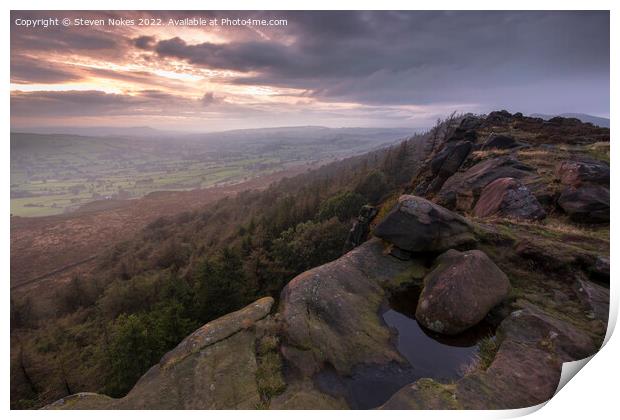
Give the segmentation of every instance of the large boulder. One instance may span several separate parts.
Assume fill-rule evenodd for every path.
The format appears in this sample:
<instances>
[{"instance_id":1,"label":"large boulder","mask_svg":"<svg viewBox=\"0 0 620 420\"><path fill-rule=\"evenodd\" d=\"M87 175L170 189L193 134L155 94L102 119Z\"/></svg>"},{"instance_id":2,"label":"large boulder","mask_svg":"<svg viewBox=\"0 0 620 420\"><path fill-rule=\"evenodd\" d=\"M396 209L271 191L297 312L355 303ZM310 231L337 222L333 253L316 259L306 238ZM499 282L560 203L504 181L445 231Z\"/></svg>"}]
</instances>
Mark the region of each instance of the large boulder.
<instances>
[{"instance_id":1,"label":"large boulder","mask_svg":"<svg viewBox=\"0 0 620 420\"><path fill-rule=\"evenodd\" d=\"M485 120L486 124L504 124L510 122L513 118L512 114L505 110L499 111L494 111L488 114Z\"/></svg>"},{"instance_id":2,"label":"large boulder","mask_svg":"<svg viewBox=\"0 0 620 420\"><path fill-rule=\"evenodd\" d=\"M554 395L560 379L563 362L578 360L593 354L598 348L590 336L570 323L553 317L533 306L514 312L502 322L496 336L500 344L499 349L488 369L467 376L457 383L455 393L457 400L462 402L464 409L512 409L529 407L547 401Z\"/></svg>"},{"instance_id":3,"label":"large boulder","mask_svg":"<svg viewBox=\"0 0 620 420\"><path fill-rule=\"evenodd\" d=\"M512 157L502 156L496 158L486 159L463 172L458 172L449 178L443 185L437 196L438 203L443 206L450 209L458 209L464 211L469 211L473 206L480 194L483 188L496 179L509 177L517 179L523 179L531 176L535 174L534 169L520 162Z\"/></svg>"},{"instance_id":4,"label":"large boulder","mask_svg":"<svg viewBox=\"0 0 620 420\"><path fill-rule=\"evenodd\" d=\"M161 359L160 363L148 370L125 397L116 399L97 394L78 394L64 398L46 407L52 409L252 409L261 404L261 391L257 383L257 376L259 365L256 349L260 324L266 322L274 302L273 298L267 296L238 311L228 314L209 323L197 330Z\"/></svg>"},{"instance_id":5,"label":"large boulder","mask_svg":"<svg viewBox=\"0 0 620 420\"><path fill-rule=\"evenodd\" d=\"M554 318L548 313L533 306L513 312L500 324L495 340L498 350L488 368L475 370L453 384L443 384L424 378L404 387L380 408L387 409L473 409L481 410L525 408L545 402L554 395L560 379L563 362L578 360L593 354L597 349L596 343L588 334L566 321Z\"/></svg>"},{"instance_id":6,"label":"large boulder","mask_svg":"<svg viewBox=\"0 0 620 420\"><path fill-rule=\"evenodd\" d=\"M610 217L610 198L608 189L599 185L586 185L579 187L568 187L563 190L558 200L558 204L569 216L573 220L577 222L588 223L599 223L608 222Z\"/></svg>"},{"instance_id":7,"label":"large boulder","mask_svg":"<svg viewBox=\"0 0 620 420\"><path fill-rule=\"evenodd\" d=\"M382 285L400 276L412 267L412 262L406 262L385 254L383 245L379 239L373 238L336 260L302 273L289 282L281 293L280 310L284 327L282 353L291 369L298 372L302 377L311 378L328 365L333 367L338 374L349 375L354 366L362 364L382 365L403 360L391 341L390 331L380 318L379 310L386 295Z\"/></svg>"},{"instance_id":8,"label":"large boulder","mask_svg":"<svg viewBox=\"0 0 620 420\"><path fill-rule=\"evenodd\" d=\"M169 352L164 355L160 361L161 368L168 368L186 358L206 347L214 343L224 340L255 322L263 318L269 313L274 302L274 299L270 297L265 297L238 311L230 313L206 324L184 339L179 345Z\"/></svg>"},{"instance_id":9,"label":"large boulder","mask_svg":"<svg viewBox=\"0 0 620 420\"><path fill-rule=\"evenodd\" d=\"M562 184L577 187L587 183L592 183L604 185L609 185L610 179L610 170L609 165L604 162L599 161L582 159L583 160L574 160L564 161L557 165L556 170L556 175Z\"/></svg>"},{"instance_id":10,"label":"large boulder","mask_svg":"<svg viewBox=\"0 0 620 420\"><path fill-rule=\"evenodd\" d=\"M427 192L435 192L439 190L445 181L456 172L457 172L469 154L472 148L472 143L468 141L460 141L458 142L449 144L431 160L430 164L431 172L434 178L429 187Z\"/></svg>"},{"instance_id":11,"label":"large boulder","mask_svg":"<svg viewBox=\"0 0 620 420\"><path fill-rule=\"evenodd\" d=\"M472 130L474 130L478 128L482 125L482 119L478 117L476 117L472 115L469 115L464 117L461 121L459 125L459 128L465 131Z\"/></svg>"},{"instance_id":12,"label":"large boulder","mask_svg":"<svg viewBox=\"0 0 620 420\"><path fill-rule=\"evenodd\" d=\"M500 178L487 185L482 191L474 209L474 215L478 217L499 216L513 218L521 220L538 220L545 217L546 213L532 192L518 180L514 178Z\"/></svg>"},{"instance_id":13,"label":"large boulder","mask_svg":"<svg viewBox=\"0 0 620 420\"><path fill-rule=\"evenodd\" d=\"M437 258L435 269L424 278L424 285L416 310L416 318L422 325L431 330L445 334L457 334L475 325L483 319L491 309L507 297L510 290L510 283L507 277L490 259L484 252L477 250L462 252L450 250Z\"/></svg>"},{"instance_id":14,"label":"large boulder","mask_svg":"<svg viewBox=\"0 0 620 420\"><path fill-rule=\"evenodd\" d=\"M442 252L448 249L461 246L475 241L472 227L468 221L461 216L423 198L411 195L404 195L399 198L398 202L390 212L376 227L374 232L375 236L381 238L403 250L413 252Z\"/></svg>"},{"instance_id":15,"label":"large boulder","mask_svg":"<svg viewBox=\"0 0 620 420\"><path fill-rule=\"evenodd\" d=\"M507 135L495 134L491 134L484 143L481 150L499 149L500 150L508 149L512 149L525 146L527 144L517 141L514 137Z\"/></svg>"},{"instance_id":16,"label":"large boulder","mask_svg":"<svg viewBox=\"0 0 620 420\"><path fill-rule=\"evenodd\" d=\"M397 392L383 405L379 408L385 410L417 410L421 409L428 410L440 410L457 409L461 408L454 395L453 391L447 386L429 378L422 378L411 384L404 387Z\"/></svg>"}]
</instances>

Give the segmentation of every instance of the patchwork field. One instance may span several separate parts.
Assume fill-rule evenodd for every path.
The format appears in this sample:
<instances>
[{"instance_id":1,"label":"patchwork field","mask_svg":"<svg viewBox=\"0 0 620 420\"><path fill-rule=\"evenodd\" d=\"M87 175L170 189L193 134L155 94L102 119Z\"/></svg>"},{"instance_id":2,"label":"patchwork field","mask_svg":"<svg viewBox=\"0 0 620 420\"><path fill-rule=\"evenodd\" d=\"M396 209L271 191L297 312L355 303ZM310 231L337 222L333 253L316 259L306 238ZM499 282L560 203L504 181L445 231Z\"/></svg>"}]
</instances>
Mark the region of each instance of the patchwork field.
<instances>
[{"instance_id":1,"label":"patchwork field","mask_svg":"<svg viewBox=\"0 0 620 420\"><path fill-rule=\"evenodd\" d=\"M11 133L11 214L23 217L47 216L68 213L91 201L106 200L122 200L140 197L154 191L182 191L234 184L259 176L285 170L301 164L330 160L366 151L410 134L410 129L331 129L320 127L302 127L277 129L239 130L221 133L198 135L113 136L92 137L79 135Z\"/></svg>"}]
</instances>

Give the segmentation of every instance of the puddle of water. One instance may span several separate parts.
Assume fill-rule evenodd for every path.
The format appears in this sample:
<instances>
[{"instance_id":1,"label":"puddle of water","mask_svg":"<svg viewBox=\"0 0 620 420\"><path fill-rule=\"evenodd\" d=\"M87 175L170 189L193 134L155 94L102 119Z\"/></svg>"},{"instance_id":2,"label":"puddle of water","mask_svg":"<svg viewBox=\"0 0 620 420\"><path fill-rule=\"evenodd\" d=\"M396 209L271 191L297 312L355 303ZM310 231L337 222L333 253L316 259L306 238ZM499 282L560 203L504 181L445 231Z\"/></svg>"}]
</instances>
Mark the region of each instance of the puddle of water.
<instances>
[{"instance_id":1,"label":"puddle of water","mask_svg":"<svg viewBox=\"0 0 620 420\"><path fill-rule=\"evenodd\" d=\"M406 385L422 377L413 367L394 363L386 365L372 365L358 366L354 368L351 376L341 377L333 367L328 367L314 377L314 383L321 391L336 397L344 397L351 409L373 409L385 403L393 394Z\"/></svg>"},{"instance_id":2,"label":"puddle of water","mask_svg":"<svg viewBox=\"0 0 620 420\"><path fill-rule=\"evenodd\" d=\"M485 337L494 335L494 330L491 325L483 321L476 326L456 336L446 336L433 332L422 327L415 318L415 310L420 292L419 288L413 287L392 297L389 302L389 307L382 315L387 325L397 331L396 346L399 351L413 367L422 372L424 376L440 380L450 380L462 376L462 368L471 361L477 350L477 344L479 340Z\"/></svg>"},{"instance_id":3,"label":"puddle of water","mask_svg":"<svg viewBox=\"0 0 620 420\"><path fill-rule=\"evenodd\" d=\"M398 350L409 363L405 365L398 364L357 366L350 376L342 377L330 366L314 377L315 384L322 391L331 395L344 397L352 409L368 409L375 408L383 404L396 392L404 386L426 376L441 381L456 379L462 376L463 367L471 362L477 351L477 343L480 339L494 334L494 330L490 324L483 322L477 326L457 336L444 336L425 329L415 320L415 310L420 292L420 288L410 288L390 298L389 303L382 314L385 323L397 332L395 343Z\"/></svg>"}]
</instances>

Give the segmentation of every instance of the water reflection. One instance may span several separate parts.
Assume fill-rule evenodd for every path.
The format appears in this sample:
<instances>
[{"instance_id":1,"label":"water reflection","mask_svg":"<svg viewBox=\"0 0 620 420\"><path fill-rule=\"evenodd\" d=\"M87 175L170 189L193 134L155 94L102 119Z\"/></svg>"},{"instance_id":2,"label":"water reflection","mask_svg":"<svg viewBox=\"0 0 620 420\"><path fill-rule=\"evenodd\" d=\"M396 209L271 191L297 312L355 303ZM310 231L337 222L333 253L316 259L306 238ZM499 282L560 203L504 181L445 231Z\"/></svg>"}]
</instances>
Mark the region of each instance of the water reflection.
<instances>
[{"instance_id":1,"label":"water reflection","mask_svg":"<svg viewBox=\"0 0 620 420\"><path fill-rule=\"evenodd\" d=\"M405 291L392 296L389 301L389 306L382 315L387 325L397 331L396 344L398 350L409 362L414 367L426 377L447 380L456 378L461 375L463 366L471 362L472 357L477 353L477 344L480 339L495 334L492 326L484 321L472 328L456 336L448 336L436 333L422 327L415 318L415 310L420 292L418 287L411 287Z\"/></svg>"},{"instance_id":2,"label":"water reflection","mask_svg":"<svg viewBox=\"0 0 620 420\"><path fill-rule=\"evenodd\" d=\"M381 314L384 321L395 333L395 346L409 364L368 365L356 366L350 375L345 377L339 375L332 367L328 366L314 377L315 385L322 391L337 397L344 397L352 409L368 409L377 407L383 404L396 392L404 386L424 377L444 381L456 379L462 375L464 366L470 363L477 352L477 344L480 339L494 334L494 330L489 323L483 322L463 333L456 336L445 336L425 329L415 320L415 310L420 292L419 288L413 287L399 293L392 295Z\"/></svg>"}]
</instances>

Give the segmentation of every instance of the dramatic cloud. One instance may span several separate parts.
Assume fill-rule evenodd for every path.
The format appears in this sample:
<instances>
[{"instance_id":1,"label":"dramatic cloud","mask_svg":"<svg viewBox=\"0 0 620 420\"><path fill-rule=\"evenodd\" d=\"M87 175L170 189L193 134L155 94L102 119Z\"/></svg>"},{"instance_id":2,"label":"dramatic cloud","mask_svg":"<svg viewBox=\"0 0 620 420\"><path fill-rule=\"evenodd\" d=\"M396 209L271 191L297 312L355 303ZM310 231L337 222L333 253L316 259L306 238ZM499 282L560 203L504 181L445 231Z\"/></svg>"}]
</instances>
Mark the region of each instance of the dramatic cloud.
<instances>
[{"instance_id":1,"label":"dramatic cloud","mask_svg":"<svg viewBox=\"0 0 620 420\"><path fill-rule=\"evenodd\" d=\"M284 46L278 44L265 42L252 42L221 44L205 43L194 45L188 45L181 39L177 37L172 39L159 42L156 47L156 51L160 57L172 57L186 60L190 63L218 69L228 69L242 72L259 71L265 71L271 74L277 74L283 71L296 69L301 67L303 57L297 55Z\"/></svg>"},{"instance_id":2,"label":"dramatic cloud","mask_svg":"<svg viewBox=\"0 0 620 420\"><path fill-rule=\"evenodd\" d=\"M17 56L11 59L11 83L27 83L31 82L38 83L60 83L79 80L82 79L82 76L69 67L24 57Z\"/></svg>"},{"instance_id":3,"label":"dramatic cloud","mask_svg":"<svg viewBox=\"0 0 620 420\"><path fill-rule=\"evenodd\" d=\"M208 92L203 95L202 100L201 100L203 105L208 106L222 102L222 98L218 97L212 92Z\"/></svg>"},{"instance_id":4,"label":"dramatic cloud","mask_svg":"<svg viewBox=\"0 0 620 420\"><path fill-rule=\"evenodd\" d=\"M141 36L134 39L134 44L137 48L145 50L152 49L156 41L154 37L150 36Z\"/></svg>"},{"instance_id":5,"label":"dramatic cloud","mask_svg":"<svg viewBox=\"0 0 620 420\"><path fill-rule=\"evenodd\" d=\"M244 12L52 12L55 17L155 17L163 20L202 17L213 19L232 18L287 19L286 26L150 27L63 27L29 29L12 25L11 79L17 107L11 110L16 118L35 120L40 115L70 116L72 111L92 115L125 115L129 119L138 115L176 113L184 116L183 124L200 124L206 119L239 122L239 112L246 112L278 125L305 124L310 117L313 123L335 124L424 126L451 109L484 113L499 108L528 113L584 112L605 116L609 114L609 12ZM52 91L63 90L67 109L46 110ZM51 14L42 12L13 12L12 17L32 18ZM249 118L241 121L241 125L256 121ZM81 104L72 109L71 98Z\"/></svg>"},{"instance_id":6,"label":"dramatic cloud","mask_svg":"<svg viewBox=\"0 0 620 420\"><path fill-rule=\"evenodd\" d=\"M98 91L65 91L59 92L51 91L29 92L16 92L11 99L12 112L19 115L31 112L41 116L86 116L94 114L103 115L125 115L133 110L138 110L142 113L159 114L167 108L171 111L180 110L182 106L195 105L183 98L153 90L142 91L135 95L111 94Z\"/></svg>"}]
</instances>

